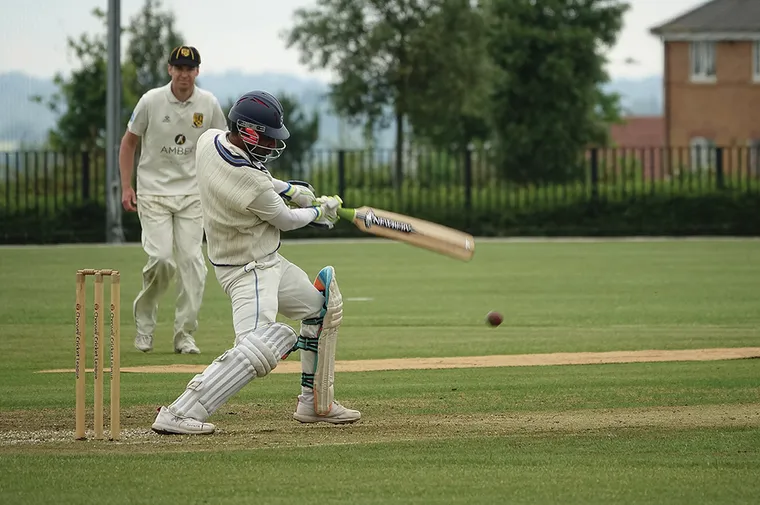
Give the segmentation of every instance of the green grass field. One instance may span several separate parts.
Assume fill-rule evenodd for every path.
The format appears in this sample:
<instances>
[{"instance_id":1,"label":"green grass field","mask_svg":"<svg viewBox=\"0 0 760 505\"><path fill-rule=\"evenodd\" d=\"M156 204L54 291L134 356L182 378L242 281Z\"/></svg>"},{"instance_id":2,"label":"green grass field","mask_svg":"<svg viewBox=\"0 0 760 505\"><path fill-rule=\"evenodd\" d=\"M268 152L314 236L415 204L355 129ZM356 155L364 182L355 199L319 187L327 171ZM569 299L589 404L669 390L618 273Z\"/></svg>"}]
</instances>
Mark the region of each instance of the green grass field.
<instances>
[{"instance_id":1,"label":"green grass field","mask_svg":"<svg viewBox=\"0 0 760 505\"><path fill-rule=\"evenodd\" d=\"M74 373L37 373L42 370L74 368L74 275L76 268L116 268L122 272L122 367L176 364L206 365L232 344L231 309L210 268L197 338L201 356L179 356L172 353L173 290L164 297L154 351L146 355L134 349L131 304L139 288L145 256L139 246L0 247L0 504L158 504L320 503L329 504L632 503L757 503L760 491L760 359L671 362L338 372L335 395L345 405L362 410L363 420L351 426L300 425L291 418L300 379L297 374L276 373L252 382L210 419L219 430L210 437L159 436L149 431L157 406L170 404L193 374L122 373L122 441L74 441ZM345 303L337 360L357 360L555 353L760 347L760 240L633 242L480 242L473 262L464 264L404 245L387 242L285 244L281 252L313 276L325 264L335 265ZM502 311L507 319L500 328L487 328L482 320L489 309ZM88 289L88 325L91 321L92 285ZM93 383L88 375L89 407Z\"/></svg>"}]
</instances>

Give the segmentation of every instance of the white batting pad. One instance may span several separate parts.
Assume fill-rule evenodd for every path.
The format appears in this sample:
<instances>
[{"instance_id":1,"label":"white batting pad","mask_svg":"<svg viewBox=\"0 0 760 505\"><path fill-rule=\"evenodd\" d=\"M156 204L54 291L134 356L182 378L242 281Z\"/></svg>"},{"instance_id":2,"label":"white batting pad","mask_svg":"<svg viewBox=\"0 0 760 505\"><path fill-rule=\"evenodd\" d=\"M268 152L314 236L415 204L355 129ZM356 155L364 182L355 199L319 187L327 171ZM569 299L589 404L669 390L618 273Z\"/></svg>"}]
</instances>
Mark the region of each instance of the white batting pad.
<instances>
[{"instance_id":1,"label":"white batting pad","mask_svg":"<svg viewBox=\"0 0 760 505\"><path fill-rule=\"evenodd\" d=\"M296 343L297 337L295 331L289 326L282 323L269 323L241 337L236 346L222 354L200 374L195 376L188 384L186 390L169 408L174 413L179 416L189 417L203 422L230 398L256 377L263 377L272 371L277 365L281 357L287 354Z\"/></svg>"},{"instance_id":2,"label":"white batting pad","mask_svg":"<svg viewBox=\"0 0 760 505\"><path fill-rule=\"evenodd\" d=\"M329 329L325 329L320 336L319 341L319 351L317 357L317 363L314 378L314 404L315 412L319 415L325 415L329 413L333 403L334 397L334 367L337 342L337 328Z\"/></svg>"},{"instance_id":3,"label":"white batting pad","mask_svg":"<svg viewBox=\"0 0 760 505\"><path fill-rule=\"evenodd\" d=\"M329 271L329 283L326 287L327 307L319 334L317 358L314 379L314 407L317 415L325 415L329 413L334 399L334 375L335 357L337 345L338 329L342 321L342 296L339 290L333 267L326 267L319 275L323 276L325 269Z\"/></svg>"}]
</instances>

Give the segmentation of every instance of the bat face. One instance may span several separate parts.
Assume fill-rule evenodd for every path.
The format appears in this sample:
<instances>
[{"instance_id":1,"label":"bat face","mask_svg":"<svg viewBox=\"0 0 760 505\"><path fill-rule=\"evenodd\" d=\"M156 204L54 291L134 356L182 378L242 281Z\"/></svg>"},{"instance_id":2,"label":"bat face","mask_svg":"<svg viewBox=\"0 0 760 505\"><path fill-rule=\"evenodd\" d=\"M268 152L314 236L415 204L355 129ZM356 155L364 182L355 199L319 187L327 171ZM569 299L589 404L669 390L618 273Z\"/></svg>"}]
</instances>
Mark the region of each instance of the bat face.
<instances>
[{"instance_id":1,"label":"bat face","mask_svg":"<svg viewBox=\"0 0 760 505\"><path fill-rule=\"evenodd\" d=\"M363 232L403 242L464 261L470 261L474 254L475 243L473 237L467 233L424 220L387 211L368 207L362 207L350 211L348 215L357 227Z\"/></svg>"}]
</instances>

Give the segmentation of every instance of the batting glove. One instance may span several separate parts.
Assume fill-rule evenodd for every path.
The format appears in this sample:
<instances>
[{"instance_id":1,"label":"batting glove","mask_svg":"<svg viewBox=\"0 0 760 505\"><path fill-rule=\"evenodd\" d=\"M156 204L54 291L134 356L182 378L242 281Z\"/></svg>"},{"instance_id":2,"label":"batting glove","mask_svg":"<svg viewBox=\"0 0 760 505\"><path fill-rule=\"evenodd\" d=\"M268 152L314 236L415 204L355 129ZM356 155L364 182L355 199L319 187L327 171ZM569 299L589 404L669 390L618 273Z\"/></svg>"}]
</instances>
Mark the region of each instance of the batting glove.
<instances>
[{"instance_id":1,"label":"batting glove","mask_svg":"<svg viewBox=\"0 0 760 505\"><path fill-rule=\"evenodd\" d=\"M280 195L286 203L292 206L296 206L302 208L315 206L316 197L313 188L311 185L303 181L291 180L287 182L288 186L286 190L281 192Z\"/></svg>"},{"instance_id":2,"label":"batting glove","mask_svg":"<svg viewBox=\"0 0 760 505\"><path fill-rule=\"evenodd\" d=\"M315 200L317 205L313 207L317 210L317 217L313 220L311 224L316 227L332 229L339 218L336 211L342 206L343 200L338 196L321 196Z\"/></svg>"}]
</instances>

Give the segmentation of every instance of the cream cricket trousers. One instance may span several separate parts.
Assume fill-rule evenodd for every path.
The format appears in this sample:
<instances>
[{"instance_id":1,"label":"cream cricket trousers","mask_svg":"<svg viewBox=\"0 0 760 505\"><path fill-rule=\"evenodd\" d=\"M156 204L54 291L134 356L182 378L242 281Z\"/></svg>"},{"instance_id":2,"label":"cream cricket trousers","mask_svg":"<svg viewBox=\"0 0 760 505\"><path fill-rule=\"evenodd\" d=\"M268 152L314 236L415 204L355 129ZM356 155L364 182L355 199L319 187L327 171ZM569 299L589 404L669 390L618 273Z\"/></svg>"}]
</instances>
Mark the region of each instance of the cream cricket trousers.
<instances>
[{"instance_id":1,"label":"cream cricket trousers","mask_svg":"<svg viewBox=\"0 0 760 505\"><path fill-rule=\"evenodd\" d=\"M174 335L192 335L198 325L198 316L204 291L207 269L202 250L203 232L201 203L198 195L170 196L138 195L137 208L142 230L142 246L149 259L142 272L143 278L142 289L134 301L133 310L138 335L153 335L156 325L159 300L166 292L173 277L177 273L177 294L174 327Z\"/></svg>"},{"instance_id":2,"label":"cream cricket trousers","mask_svg":"<svg viewBox=\"0 0 760 505\"><path fill-rule=\"evenodd\" d=\"M305 272L276 252L260 260L252 262L244 266L236 267L214 266L216 276L225 293L230 297L232 305L233 323L236 339L263 324L275 322L278 313L292 320L301 320L318 316L324 303L324 296L315 288Z\"/></svg>"},{"instance_id":3,"label":"cream cricket trousers","mask_svg":"<svg viewBox=\"0 0 760 505\"><path fill-rule=\"evenodd\" d=\"M259 261L252 262L242 267L214 267L217 278L225 292L231 299L236 346L241 337L263 324L275 322L278 313L292 320L300 321L318 317L324 304L324 296L312 283L304 271L277 253L274 253ZM317 359L317 352L300 349L300 359L302 371L301 390L303 395L313 395L313 380ZM319 325L301 325L301 336L316 338Z\"/></svg>"}]
</instances>

